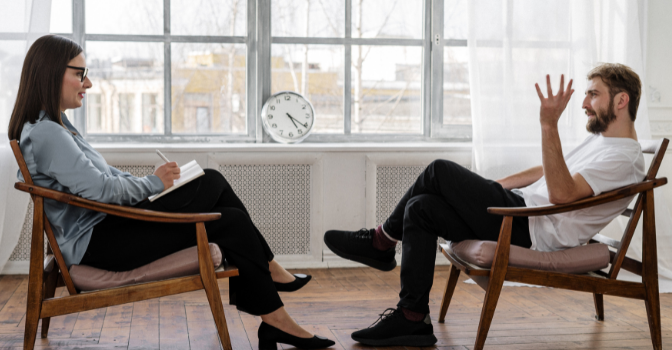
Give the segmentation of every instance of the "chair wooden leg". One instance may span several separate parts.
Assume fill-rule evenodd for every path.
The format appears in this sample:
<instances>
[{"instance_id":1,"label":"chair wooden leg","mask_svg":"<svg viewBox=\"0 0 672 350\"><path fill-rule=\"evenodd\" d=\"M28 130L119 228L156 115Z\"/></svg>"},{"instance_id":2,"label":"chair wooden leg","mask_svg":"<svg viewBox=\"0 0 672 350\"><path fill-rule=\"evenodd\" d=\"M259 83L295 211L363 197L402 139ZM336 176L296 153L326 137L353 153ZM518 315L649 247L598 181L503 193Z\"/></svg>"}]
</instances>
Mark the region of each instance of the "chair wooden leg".
<instances>
[{"instance_id":1,"label":"chair wooden leg","mask_svg":"<svg viewBox=\"0 0 672 350\"><path fill-rule=\"evenodd\" d=\"M451 267L449 278L448 278L444 294L441 305L440 313L438 321L440 323L444 323L445 317L446 314L453 295L454 290L458 281L458 278L460 274L460 270L453 265Z\"/></svg>"},{"instance_id":2,"label":"chair wooden leg","mask_svg":"<svg viewBox=\"0 0 672 350\"><path fill-rule=\"evenodd\" d=\"M503 220L497 245L495 251L487 288L478 328L474 350L482 350L484 346L501 291L504 283L508 267L511 236L512 220L514 218L506 216Z\"/></svg>"},{"instance_id":3,"label":"chair wooden leg","mask_svg":"<svg viewBox=\"0 0 672 350\"><path fill-rule=\"evenodd\" d=\"M603 295L594 293L593 295L596 313L595 318L599 321L603 321L604 319Z\"/></svg>"},{"instance_id":4,"label":"chair wooden leg","mask_svg":"<svg viewBox=\"0 0 672 350\"><path fill-rule=\"evenodd\" d=\"M232 348L227 325L219 288L215 274L214 269L210 255L205 227L203 223L196 223L197 239L197 243L199 259L199 269L203 284L218 332L223 350L232 350Z\"/></svg>"},{"instance_id":5,"label":"chair wooden leg","mask_svg":"<svg viewBox=\"0 0 672 350\"><path fill-rule=\"evenodd\" d=\"M34 197L33 229L31 243L31 248L28 289L27 296L27 304L25 320L24 345L23 350L32 350L34 347L40 318L43 294L43 281L44 267L43 263L44 255L44 238L43 223L44 225L43 201L42 197Z\"/></svg>"},{"instance_id":6,"label":"chair wooden leg","mask_svg":"<svg viewBox=\"0 0 672 350\"><path fill-rule=\"evenodd\" d=\"M49 274L44 284L44 299L54 298L57 282L60 275L56 266ZM50 323L50 317L47 317L43 319L42 318L41 338L46 338L48 334L48 331Z\"/></svg>"},{"instance_id":7,"label":"chair wooden leg","mask_svg":"<svg viewBox=\"0 0 672 350\"><path fill-rule=\"evenodd\" d=\"M644 197L645 202L644 207L642 261L642 280L644 284L646 296L645 303L653 346L655 350L662 350L662 334L660 312L658 277L658 266L655 221L653 194L653 190L648 190Z\"/></svg>"},{"instance_id":8,"label":"chair wooden leg","mask_svg":"<svg viewBox=\"0 0 672 350\"><path fill-rule=\"evenodd\" d=\"M478 328L474 350L482 350L484 346L495 311L504 281L504 276L499 279L493 279L491 276L485 297ZM507 272L503 271L503 275Z\"/></svg>"}]
</instances>

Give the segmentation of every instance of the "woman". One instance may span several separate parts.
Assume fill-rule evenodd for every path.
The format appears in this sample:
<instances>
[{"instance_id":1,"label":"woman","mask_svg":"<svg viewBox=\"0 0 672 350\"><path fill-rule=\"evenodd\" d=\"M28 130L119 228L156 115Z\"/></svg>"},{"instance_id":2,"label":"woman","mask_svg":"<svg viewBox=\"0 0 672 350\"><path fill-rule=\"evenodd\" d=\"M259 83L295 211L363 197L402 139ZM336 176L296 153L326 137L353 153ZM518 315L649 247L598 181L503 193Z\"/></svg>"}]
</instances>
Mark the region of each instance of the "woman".
<instances>
[{"instance_id":1,"label":"woman","mask_svg":"<svg viewBox=\"0 0 672 350\"><path fill-rule=\"evenodd\" d=\"M81 46L66 38L49 35L38 39L28 51L22 71L18 95L9 125L9 138L18 140L32 178L36 185L74 194L96 201L154 210L185 213L194 212L220 212L222 218L205 224L209 241L218 244L225 257L239 268L240 274L235 289L238 309L261 317L263 321L258 332L260 349L276 349L277 341L306 349L324 348L334 345L333 341L311 334L299 326L287 313L277 291L294 291L306 284L311 276L290 274L273 259L273 254L240 200L220 173L210 169L205 169L205 175L154 202L144 201L148 197L170 187L179 176L180 169L174 161L157 168L153 175L138 178L109 166L101 155L86 142L68 120L63 111L81 107L86 90L92 86ZM113 271L125 271L139 267L180 250L197 245L193 225L156 223L127 219L72 206L46 199L45 212L50 221L67 265L80 264Z\"/></svg>"}]
</instances>

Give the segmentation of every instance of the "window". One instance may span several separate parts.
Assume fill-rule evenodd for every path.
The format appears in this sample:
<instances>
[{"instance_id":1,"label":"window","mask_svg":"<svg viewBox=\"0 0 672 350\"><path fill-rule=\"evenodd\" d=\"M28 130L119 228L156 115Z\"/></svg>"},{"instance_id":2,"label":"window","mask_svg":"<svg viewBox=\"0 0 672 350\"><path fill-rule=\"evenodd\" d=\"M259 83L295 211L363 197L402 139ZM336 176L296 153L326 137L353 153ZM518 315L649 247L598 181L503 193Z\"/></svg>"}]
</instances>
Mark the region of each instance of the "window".
<instances>
[{"instance_id":1,"label":"window","mask_svg":"<svg viewBox=\"0 0 672 350\"><path fill-rule=\"evenodd\" d=\"M264 101L273 93L288 90L299 92L311 100L316 112L315 129L305 142L471 140L471 116L467 40L467 0L334 0L330 1L312 0L120 0L113 2L94 0L52 0L51 31L71 38L84 46L93 86L85 100L86 107L74 111L74 125L92 142L134 141L139 142L267 142L258 119ZM19 40L18 36L0 24L0 42ZM0 48L0 63L5 50L12 46L3 44Z\"/></svg>"}]
</instances>

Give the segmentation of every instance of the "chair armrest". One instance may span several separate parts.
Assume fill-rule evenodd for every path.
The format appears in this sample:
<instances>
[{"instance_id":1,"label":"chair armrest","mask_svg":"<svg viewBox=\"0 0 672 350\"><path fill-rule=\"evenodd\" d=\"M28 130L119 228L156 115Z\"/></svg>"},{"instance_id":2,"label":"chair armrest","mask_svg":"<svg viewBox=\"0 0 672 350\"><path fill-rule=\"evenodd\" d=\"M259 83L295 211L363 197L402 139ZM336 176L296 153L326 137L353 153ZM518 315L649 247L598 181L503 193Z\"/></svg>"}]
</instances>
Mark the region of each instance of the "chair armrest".
<instances>
[{"instance_id":1,"label":"chair armrest","mask_svg":"<svg viewBox=\"0 0 672 350\"><path fill-rule=\"evenodd\" d=\"M211 221L219 219L222 215L219 213L175 213L161 212L117 205L100 203L95 201L85 199L74 195L34 185L30 185L22 182L17 182L14 187L18 190L34 195L62 202L67 204L113 215L127 218L145 221L171 223L194 223Z\"/></svg>"},{"instance_id":2,"label":"chair armrest","mask_svg":"<svg viewBox=\"0 0 672 350\"><path fill-rule=\"evenodd\" d=\"M663 177L627 186L592 197L585 198L574 202L558 205L531 207L516 207L512 208L492 207L488 208L488 213L506 216L537 216L557 214L587 208L610 202L631 196L666 184L668 179Z\"/></svg>"}]
</instances>

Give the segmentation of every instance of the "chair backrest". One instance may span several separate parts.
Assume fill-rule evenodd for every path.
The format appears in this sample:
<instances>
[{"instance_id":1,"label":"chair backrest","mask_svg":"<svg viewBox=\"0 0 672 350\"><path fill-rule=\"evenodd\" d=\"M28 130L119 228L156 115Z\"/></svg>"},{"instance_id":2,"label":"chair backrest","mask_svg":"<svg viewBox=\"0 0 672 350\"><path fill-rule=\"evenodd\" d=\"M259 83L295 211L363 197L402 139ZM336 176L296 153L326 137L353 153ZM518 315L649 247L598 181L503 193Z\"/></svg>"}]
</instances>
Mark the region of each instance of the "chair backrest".
<instances>
[{"instance_id":1,"label":"chair backrest","mask_svg":"<svg viewBox=\"0 0 672 350\"><path fill-rule=\"evenodd\" d=\"M70 275L52 229L45 212L43 219L44 221L44 228L46 232L48 244L59 268L61 272L61 275L68 291L71 295L78 294ZM11 140L10 144L16 160L23 177L25 183L32 185L34 184L26 163L17 140ZM34 195L30 195L35 205L39 205L34 201ZM44 212L42 209L38 212ZM37 234L35 231L33 234Z\"/></svg>"},{"instance_id":2,"label":"chair backrest","mask_svg":"<svg viewBox=\"0 0 672 350\"><path fill-rule=\"evenodd\" d=\"M627 225L626 225L624 233L620 242L610 240L610 242L603 242L617 249L612 261L612 265L608 274L611 279L615 279L625 263L635 268L628 268L629 271L641 274L641 263L635 261L625 256L626 254L643 210L643 197L644 193L640 193L637 198L633 209L626 209L622 215L630 217ZM660 140L646 140L640 141L643 153L654 155L648 171L644 180L651 180L656 178L659 169L669 143L668 139L664 138Z\"/></svg>"}]
</instances>

